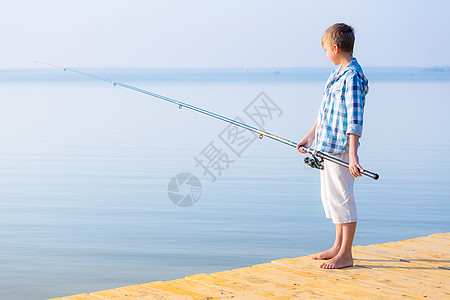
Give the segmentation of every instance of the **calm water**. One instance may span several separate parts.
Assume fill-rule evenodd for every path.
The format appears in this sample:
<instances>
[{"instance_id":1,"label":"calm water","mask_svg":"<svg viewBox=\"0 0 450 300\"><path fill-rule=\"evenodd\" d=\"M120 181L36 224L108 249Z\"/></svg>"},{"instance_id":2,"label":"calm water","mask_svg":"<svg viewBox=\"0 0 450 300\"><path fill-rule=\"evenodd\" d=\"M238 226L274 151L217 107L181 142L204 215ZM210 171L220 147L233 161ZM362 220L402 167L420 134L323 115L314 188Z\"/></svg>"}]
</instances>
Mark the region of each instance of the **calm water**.
<instances>
[{"instance_id":1,"label":"calm water","mask_svg":"<svg viewBox=\"0 0 450 300\"><path fill-rule=\"evenodd\" d=\"M319 171L305 168L302 163L304 156L289 147L266 138L261 140L254 137L235 153L227 145L227 124L132 91L58 70L0 70L0 267L0 299L42 299L159 280L169 280L203 272L213 272L261 263L280 258L300 256L318 252L330 246L334 239L334 226L323 214L319 193ZM444 69L369 69L365 70L370 83L360 155L363 166L380 174L380 181L363 178L357 180L356 191L359 219L355 244L367 245L450 231L450 196L449 160L450 132L448 123L450 72ZM274 109L270 119L265 109L264 129L297 142L309 130L315 119L325 81L331 69L236 70L192 70L86 69L86 71L115 79L234 118L238 117L252 125L257 125L247 114L261 99L256 97L263 91ZM178 207L170 201L167 191L170 178L182 172L194 173L203 185L199 202L190 207ZM228 165L215 180L196 163L213 146Z\"/></svg>"}]
</instances>

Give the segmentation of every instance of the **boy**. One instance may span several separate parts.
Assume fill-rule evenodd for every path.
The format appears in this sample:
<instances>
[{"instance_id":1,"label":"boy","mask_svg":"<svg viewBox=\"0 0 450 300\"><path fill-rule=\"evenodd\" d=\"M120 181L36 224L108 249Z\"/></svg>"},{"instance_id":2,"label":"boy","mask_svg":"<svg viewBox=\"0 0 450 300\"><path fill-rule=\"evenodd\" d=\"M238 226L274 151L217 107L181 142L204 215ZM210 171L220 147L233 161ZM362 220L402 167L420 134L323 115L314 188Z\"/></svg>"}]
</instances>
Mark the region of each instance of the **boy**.
<instances>
[{"instance_id":1,"label":"boy","mask_svg":"<svg viewBox=\"0 0 450 300\"><path fill-rule=\"evenodd\" d=\"M349 162L349 169L324 160L324 168L321 172L321 197L327 219L331 218L335 224L336 234L334 245L329 249L319 254L311 256L314 259L330 259L319 266L325 269L338 269L353 266L353 261L351 249L356 229L357 215L353 189L355 177L361 177L360 171L363 171L357 153L360 137L362 132L365 97L368 91L368 82L363 73L362 69L353 55L354 35L353 28L343 23L336 23L326 30L322 38L322 46L325 50L328 58L335 65L341 65L333 72L328 79L316 122L306 136L298 143L297 148L300 152L305 153L300 146L310 147L316 138L316 149L336 156L336 157Z\"/></svg>"}]
</instances>

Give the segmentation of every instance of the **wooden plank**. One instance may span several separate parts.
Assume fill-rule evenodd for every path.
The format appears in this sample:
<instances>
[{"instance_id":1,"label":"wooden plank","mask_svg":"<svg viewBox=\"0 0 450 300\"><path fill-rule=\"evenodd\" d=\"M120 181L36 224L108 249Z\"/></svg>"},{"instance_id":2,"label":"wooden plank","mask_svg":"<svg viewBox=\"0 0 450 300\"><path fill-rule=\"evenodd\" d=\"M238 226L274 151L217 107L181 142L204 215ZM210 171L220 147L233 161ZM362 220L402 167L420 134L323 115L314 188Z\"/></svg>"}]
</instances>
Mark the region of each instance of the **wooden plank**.
<instances>
[{"instance_id":1,"label":"wooden plank","mask_svg":"<svg viewBox=\"0 0 450 300\"><path fill-rule=\"evenodd\" d=\"M309 257L287 258L253 266L209 274L199 274L180 279L163 282L159 281L138 285L134 285L87 294L83 294L51 299L52 300L111 300L166 299L176 300L195 299L209 300L216 299L343 299L356 299L365 298L376 299L395 298L416 299L420 298L439 299L450 299L450 233L440 233L412 239L375 245L353 247L354 267L337 270L326 270L319 267L323 261L313 260Z\"/></svg>"},{"instance_id":2,"label":"wooden plank","mask_svg":"<svg viewBox=\"0 0 450 300\"><path fill-rule=\"evenodd\" d=\"M91 293L91 295L96 296L102 299L115 300L127 300L150 299L156 299L151 291L145 290L145 288L142 288L138 291L132 289L134 288L129 288L135 286L129 286L131 287L126 287L114 289L107 290Z\"/></svg>"},{"instance_id":3,"label":"wooden plank","mask_svg":"<svg viewBox=\"0 0 450 300\"><path fill-rule=\"evenodd\" d=\"M445 238L436 236L428 236L424 237L421 237L413 239L405 240L403 241L408 242L414 243L417 241L423 241L435 244L438 244L448 246L450 247L450 237Z\"/></svg>"},{"instance_id":4,"label":"wooden plank","mask_svg":"<svg viewBox=\"0 0 450 300\"><path fill-rule=\"evenodd\" d=\"M450 259L450 255L449 248L444 245L438 244L429 243L422 240L419 240L415 242L402 241L398 242L391 242L383 244L377 245L378 248L383 249L402 249L409 252L414 255L418 255L424 258L431 258L435 256L446 260Z\"/></svg>"},{"instance_id":5,"label":"wooden plank","mask_svg":"<svg viewBox=\"0 0 450 300\"><path fill-rule=\"evenodd\" d=\"M219 287L226 290L230 291L237 295L240 295L242 299L265 299L270 296L274 296L276 295L271 295L265 291L261 291L254 286L250 284L238 281L239 280L231 280L208 274L203 273L198 275L187 276L186 278L191 280L211 286L215 287Z\"/></svg>"},{"instance_id":6,"label":"wooden plank","mask_svg":"<svg viewBox=\"0 0 450 300\"><path fill-rule=\"evenodd\" d=\"M181 287L174 286L161 281L157 281L150 283L142 284L142 286L155 290L167 292L172 294L178 296L186 297L186 299L208 299L210 295L200 293L198 292L190 291Z\"/></svg>"},{"instance_id":7,"label":"wooden plank","mask_svg":"<svg viewBox=\"0 0 450 300\"><path fill-rule=\"evenodd\" d=\"M340 276L336 272L334 276L329 274L326 276L313 272L309 272L304 270L295 268L282 266L275 263L265 264L256 267L269 268L277 272L283 273L288 276L299 273L300 276L304 276L304 273L308 273L309 278L322 278L325 282L318 287L327 291L331 290L338 295L333 297L333 299L340 297L347 299L357 299L366 298L375 299L380 298L380 292L385 296L389 295L392 297L408 299L418 299L421 297L410 296L401 291L389 289L390 290L385 289L385 285L379 284L372 284L371 280L374 279L369 275L363 272L367 270L356 268L347 268L347 271L352 270L353 272L347 276ZM326 298L331 297L331 294Z\"/></svg>"},{"instance_id":8,"label":"wooden plank","mask_svg":"<svg viewBox=\"0 0 450 300\"><path fill-rule=\"evenodd\" d=\"M400 261L385 259L379 259L379 257L373 255L362 253L356 253L358 259L354 262L359 265L364 264L368 272L375 278L384 281L386 286L418 295L422 297L430 297L430 295L441 297L450 296L449 281L447 277L441 275L443 270L436 268L424 268L422 264L411 263Z\"/></svg>"},{"instance_id":9,"label":"wooden plank","mask_svg":"<svg viewBox=\"0 0 450 300\"><path fill-rule=\"evenodd\" d=\"M422 270L427 271L436 269L440 270L444 270L449 267L450 269L449 260L443 258L438 254L431 254L427 251L424 251L398 247L392 247L388 248L380 247L372 247L366 246L363 248L359 246L355 246L353 252L356 253L364 254L369 254L389 259L395 261L402 261L411 263L410 267L414 266L416 269L420 269L422 265ZM450 273L446 272L439 272L442 274L439 276L450 277Z\"/></svg>"},{"instance_id":10,"label":"wooden plank","mask_svg":"<svg viewBox=\"0 0 450 300\"><path fill-rule=\"evenodd\" d=\"M387 273L383 276L386 277L390 273L400 274L400 276L433 282L440 284L450 281L448 271L432 266L425 266L421 263L403 261L377 256L370 253L358 252L354 252L360 258L355 262L360 266L373 270L381 270Z\"/></svg>"},{"instance_id":11,"label":"wooden plank","mask_svg":"<svg viewBox=\"0 0 450 300\"><path fill-rule=\"evenodd\" d=\"M429 235L428 237L435 238L441 238L445 239L449 241L450 239L450 232L446 233L437 233Z\"/></svg>"},{"instance_id":12,"label":"wooden plank","mask_svg":"<svg viewBox=\"0 0 450 300\"><path fill-rule=\"evenodd\" d=\"M226 279L236 281L251 285L256 290L260 291L262 295L266 294L277 299L290 299L308 295L315 298L322 297L328 293L322 293L314 290L308 289L301 285L296 281L292 280L289 282L285 280L278 278L273 274L272 278L264 275L262 270L259 272L252 267L248 267L246 268L236 269L232 271L225 271L211 274Z\"/></svg>"},{"instance_id":13,"label":"wooden plank","mask_svg":"<svg viewBox=\"0 0 450 300\"><path fill-rule=\"evenodd\" d=\"M186 278L176 279L178 280L167 281L166 284L180 288L184 290L192 291L193 292L197 292L201 294L208 295L212 299L230 299L235 298L236 294L231 291L226 290L219 287L209 286Z\"/></svg>"},{"instance_id":14,"label":"wooden plank","mask_svg":"<svg viewBox=\"0 0 450 300\"><path fill-rule=\"evenodd\" d=\"M180 300L191 299L193 297L180 295L168 292L163 290L151 288L147 287L143 285L133 285L131 286L127 286L119 288L118 290L129 295L131 295L140 299L169 299Z\"/></svg>"},{"instance_id":15,"label":"wooden plank","mask_svg":"<svg viewBox=\"0 0 450 300\"><path fill-rule=\"evenodd\" d=\"M363 268L353 267L340 270L323 270L319 268L312 268L306 260L301 262L283 262L279 265L288 268L293 267L304 272L309 272L306 276L310 277L314 276L327 277L331 277L330 282L333 282L333 278L350 283L357 289L369 289L370 292L375 293L382 293L393 297L412 298L422 298L422 296L418 296L422 290L409 287L413 284L419 284L420 280L408 278L405 274L392 274L391 269L370 269L367 265ZM432 288L440 286L433 282L428 287ZM355 263L358 264L359 260L355 258ZM286 272L290 270L280 269ZM398 261L396 263L402 264L402 262ZM403 281L403 284L399 283Z\"/></svg>"},{"instance_id":16,"label":"wooden plank","mask_svg":"<svg viewBox=\"0 0 450 300\"><path fill-rule=\"evenodd\" d=\"M65 300L99 300L101 299L95 296L84 293L76 295L75 295L63 297L62 299Z\"/></svg>"},{"instance_id":17,"label":"wooden plank","mask_svg":"<svg viewBox=\"0 0 450 300\"><path fill-rule=\"evenodd\" d=\"M335 298L350 299L347 297L328 289L323 288L330 283L326 279L318 277L306 277L301 274L293 272L289 274L284 274L276 272L272 269L261 267L265 265L270 265L270 263L265 263L267 264L258 265L251 267L236 269L227 273L222 272L222 276L230 276L244 280L256 282L263 285L267 289L271 287L281 291L289 295L293 295L297 297L320 298L332 296Z\"/></svg>"},{"instance_id":18,"label":"wooden plank","mask_svg":"<svg viewBox=\"0 0 450 300\"><path fill-rule=\"evenodd\" d=\"M384 284L366 284L364 280L373 279L370 274L366 274L368 270L357 267L352 267L339 270L322 269L318 266L324 261L319 261L313 260L309 257L302 257L301 260L297 259L285 259L274 261L270 264L264 264L264 268L270 268L280 272L294 276L298 274L301 278L312 278L316 283L320 283L317 287L329 286L340 295L345 295L346 298L351 297L361 298L362 297L375 298L379 296L382 289L384 293L394 296L406 298L417 298L400 291L396 290Z\"/></svg>"}]
</instances>

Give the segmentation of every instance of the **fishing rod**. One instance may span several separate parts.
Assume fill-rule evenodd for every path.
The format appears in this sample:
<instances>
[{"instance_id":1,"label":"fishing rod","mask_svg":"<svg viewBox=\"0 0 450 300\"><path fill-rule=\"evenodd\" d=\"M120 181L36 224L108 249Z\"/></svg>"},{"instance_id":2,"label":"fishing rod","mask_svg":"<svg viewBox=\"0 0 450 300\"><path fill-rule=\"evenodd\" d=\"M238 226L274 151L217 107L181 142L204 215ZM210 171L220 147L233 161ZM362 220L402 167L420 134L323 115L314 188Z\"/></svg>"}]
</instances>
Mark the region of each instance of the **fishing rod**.
<instances>
[{"instance_id":1,"label":"fishing rod","mask_svg":"<svg viewBox=\"0 0 450 300\"><path fill-rule=\"evenodd\" d=\"M69 71L89 77L111 83L115 86L120 86L126 88L169 102L176 104L180 109L184 107L221 120L253 132L257 133L260 139L267 137L295 148L297 147L297 143L251 126L206 110L186 103L139 88L113 80L73 69L64 67L49 63L38 61L35 62L61 69L65 71ZM349 168L349 163L339 159L329 154L307 147L299 146L305 151L313 157L306 157L303 162L313 168L323 169L323 160L327 160L342 166ZM360 172L361 174L376 180L380 177L378 174L365 170Z\"/></svg>"}]
</instances>

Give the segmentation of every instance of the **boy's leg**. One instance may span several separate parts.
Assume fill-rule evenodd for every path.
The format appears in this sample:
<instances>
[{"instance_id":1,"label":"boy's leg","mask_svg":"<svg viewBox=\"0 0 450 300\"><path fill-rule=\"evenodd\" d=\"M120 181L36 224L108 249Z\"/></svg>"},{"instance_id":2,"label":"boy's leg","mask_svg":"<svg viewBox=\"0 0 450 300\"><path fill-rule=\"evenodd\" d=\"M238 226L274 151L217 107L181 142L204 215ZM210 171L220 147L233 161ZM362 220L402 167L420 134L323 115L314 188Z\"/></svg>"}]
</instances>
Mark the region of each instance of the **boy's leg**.
<instances>
[{"instance_id":1,"label":"boy's leg","mask_svg":"<svg viewBox=\"0 0 450 300\"><path fill-rule=\"evenodd\" d=\"M322 264L320 267L326 269L336 269L348 267L353 265L352 250L352 246L355 233L356 227L357 222L353 222L349 223L342 223L342 239L342 244L339 251L337 255L328 261Z\"/></svg>"},{"instance_id":2,"label":"boy's leg","mask_svg":"<svg viewBox=\"0 0 450 300\"><path fill-rule=\"evenodd\" d=\"M334 245L329 249L321 253L312 256L312 259L320 260L333 258L334 257L339 253L342 243L343 235L343 228L342 224L338 223L335 224L336 229L336 233Z\"/></svg>"},{"instance_id":3,"label":"boy's leg","mask_svg":"<svg viewBox=\"0 0 450 300\"><path fill-rule=\"evenodd\" d=\"M356 228L357 215L355 202L353 193L354 179L348 169L328 161L324 161L324 170L321 171L321 195L327 219L331 217L336 227L336 236L335 243L332 248L313 257L313 259L326 259L331 258L331 260L321 265L322 268L341 268L353 265L351 249ZM348 153L335 156L348 162Z\"/></svg>"}]
</instances>

